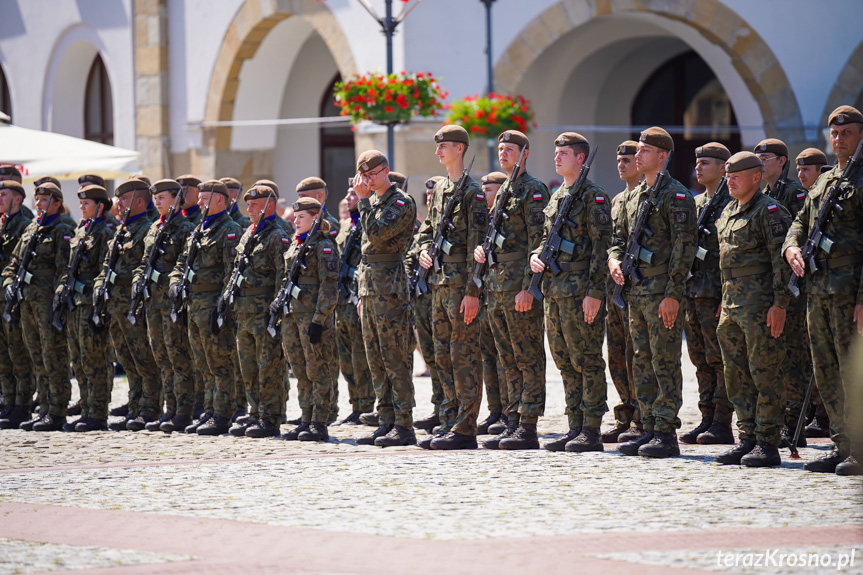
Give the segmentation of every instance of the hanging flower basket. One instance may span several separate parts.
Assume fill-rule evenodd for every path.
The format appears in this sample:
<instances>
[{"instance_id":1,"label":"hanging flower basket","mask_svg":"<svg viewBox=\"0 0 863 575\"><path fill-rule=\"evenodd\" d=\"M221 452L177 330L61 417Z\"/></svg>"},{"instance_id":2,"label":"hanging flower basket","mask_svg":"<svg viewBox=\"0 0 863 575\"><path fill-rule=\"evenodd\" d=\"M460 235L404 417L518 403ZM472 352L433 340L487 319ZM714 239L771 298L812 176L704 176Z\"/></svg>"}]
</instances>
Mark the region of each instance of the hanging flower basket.
<instances>
[{"instance_id":1,"label":"hanging flower basket","mask_svg":"<svg viewBox=\"0 0 863 575\"><path fill-rule=\"evenodd\" d=\"M381 124L391 124L406 123L415 115L426 117L433 115L443 107L443 100L449 95L442 90L433 76L429 73L408 73L404 72L397 74L372 73L361 75L356 75L346 82L340 82L335 85L335 103L340 107L342 116L350 116L353 123L368 120Z\"/></svg>"},{"instance_id":2,"label":"hanging flower basket","mask_svg":"<svg viewBox=\"0 0 863 575\"><path fill-rule=\"evenodd\" d=\"M534 119L535 115L530 101L519 95L504 95L492 93L488 96L469 96L453 102L449 107L449 112L446 118L446 124L458 124L465 128L469 133L481 137L494 138L505 130L517 130L527 134L536 126Z\"/></svg>"}]
</instances>

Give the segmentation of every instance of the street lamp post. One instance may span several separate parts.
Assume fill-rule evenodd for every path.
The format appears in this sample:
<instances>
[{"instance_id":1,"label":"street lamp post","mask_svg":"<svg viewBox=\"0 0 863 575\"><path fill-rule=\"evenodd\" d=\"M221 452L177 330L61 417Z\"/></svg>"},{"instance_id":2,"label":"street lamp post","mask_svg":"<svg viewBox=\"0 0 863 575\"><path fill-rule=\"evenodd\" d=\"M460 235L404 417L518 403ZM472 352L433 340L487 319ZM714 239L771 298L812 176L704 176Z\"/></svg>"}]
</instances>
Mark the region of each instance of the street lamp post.
<instances>
[{"instance_id":1,"label":"street lamp post","mask_svg":"<svg viewBox=\"0 0 863 575\"><path fill-rule=\"evenodd\" d=\"M486 47L487 73L487 90L486 94L489 95L494 91L493 82L493 66L492 43L491 9L495 0L479 0L485 5L486 11ZM489 172L493 171L495 164L495 152L493 139L489 138L487 141L489 158Z\"/></svg>"}]
</instances>

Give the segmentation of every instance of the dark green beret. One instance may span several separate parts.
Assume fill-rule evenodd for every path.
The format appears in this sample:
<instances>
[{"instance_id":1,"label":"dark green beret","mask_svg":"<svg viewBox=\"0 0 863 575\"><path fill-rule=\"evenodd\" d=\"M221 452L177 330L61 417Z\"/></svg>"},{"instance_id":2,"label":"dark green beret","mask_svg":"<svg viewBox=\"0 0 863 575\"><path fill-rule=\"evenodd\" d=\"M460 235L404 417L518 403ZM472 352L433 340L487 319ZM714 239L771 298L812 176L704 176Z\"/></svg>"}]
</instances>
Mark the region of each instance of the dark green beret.
<instances>
[{"instance_id":1,"label":"dark green beret","mask_svg":"<svg viewBox=\"0 0 863 575\"><path fill-rule=\"evenodd\" d=\"M381 152L377 150L367 150L360 155L357 161L357 169L362 173L366 173L373 170L382 163L386 161L386 156Z\"/></svg>"},{"instance_id":2,"label":"dark green beret","mask_svg":"<svg viewBox=\"0 0 863 575\"><path fill-rule=\"evenodd\" d=\"M6 181L8 180L15 181L22 184L22 176L20 172L15 165L7 164L5 165L0 165L0 180ZM59 182L57 184L59 187Z\"/></svg>"},{"instance_id":3,"label":"dark green beret","mask_svg":"<svg viewBox=\"0 0 863 575\"><path fill-rule=\"evenodd\" d=\"M181 186L190 187L197 187L201 184L201 180L195 176L190 174L185 174L175 179Z\"/></svg>"},{"instance_id":4,"label":"dark green beret","mask_svg":"<svg viewBox=\"0 0 863 575\"><path fill-rule=\"evenodd\" d=\"M745 151L742 151L735 154L728 159L726 163L726 173L729 174L756 168L761 169L762 167L762 161L753 153Z\"/></svg>"},{"instance_id":5,"label":"dark green beret","mask_svg":"<svg viewBox=\"0 0 863 575\"><path fill-rule=\"evenodd\" d=\"M503 172L496 171L490 173L486 175L481 178L481 182L483 185L488 184L502 184L506 181L507 177Z\"/></svg>"},{"instance_id":6,"label":"dark green beret","mask_svg":"<svg viewBox=\"0 0 863 575\"><path fill-rule=\"evenodd\" d=\"M425 187L428 189L433 189L437 182L444 179L442 176L434 176L425 181Z\"/></svg>"},{"instance_id":7,"label":"dark green beret","mask_svg":"<svg viewBox=\"0 0 863 575\"><path fill-rule=\"evenodd\" d=\"M803 165L824 165L828 163L826 155L820 150L816 148L808 148L799 153L796 159L796 163L798 166Z\"/></svg>"},{"instance_id":8,"label":"dark green beret","mask_svg":"<svg viewBox=\"0 0 863 575\"><path fill-rule=\"evenodd\" d=\"M133 174L128 177L127 179L135 179L140 180L146 183L148 185L146 186L151 186L152 182L149 177L146 176L142 173L136 173L138 174Z\"/></svg>"},{"instance_id":9,"label":"dark green beret","mask_svg":"<svg viewBox=\"0 0 863 575\"><path fill-rule=\"evenodd\" d=\"M34 183L34 187L38 187L45 183L49 182L55 184L59 189L61 186L60 181L55 178L51 176L48 176L37 179Z\"/></svg>"},{"instance_id":10,"label":"dark green beret","mask_svg":"<svg viewBox=\"0 0 863 575\"><path fill-rule=\"evenodd\" d=\"M43 195L47 195L51 196L55 199L61 201L63 200L63 196L60 187L52 182L46 182L39 186L35 190L35 196Z\"/></svg>"},{"instance_id":11,"label":"dark green beret","mask_svg":"<svg viewBox=\"0 0 863 575\"><path fill-rule=\"evenodd\" d=\"M141 191L148 191L150 186L144 181L136 179L129 179L120 184L116 189L114 195L118 197L130 192Z\"/></svg>"},{"instance_id":12,"label":"dark green beret","mask_svg":"<svg viewBox=\"0 0 863 575\"><path fill-rule=\"evenodd\" d=\"M169 179L161 179L154 183L150 188L150 193L154 195L166 191L172 192L173 196L180 191L181 187L180 183L175 180Z\"/></svg>"},{"instance_id":13,"label":"dark green beret","mask_svg":"<svg viewBox=\"0 0 863 575\"><path fill-rule=\"evenodd\" d=\"M780 140L773 138L769 138L764 140L763 140L756 145L753 150L754 153L772 153L778 156L788 157L788 150L786 144Z\"/></svg>"},{"instance_id":14,"label":"dark green beret","mask_svg":"<svg viewBox=\"0 0 863 575\"><path fill-rule=\"evenodd\" d=\"M470 139L467 131L462 126L456 125L445 125L435 134L434 139L436 143L445 142L449 142L462 143L469 146Z\"/></svg>"},{"instance_id":15,"label":"dark green beret","mask_svg":"<svg viewBox=\"0 0 863 575\"><path fill-rule=\"evenodd\" d=\"M713 158L718 159L724 162L724 161L728 160L731 154L727 147L720 143L716 142L710 142L695 149L696 158Z\"/></svg>"},{"instance_id":16,"label":"dark green beret","mask_svg":"<svg viewBox=\"0 0 863 575\"><path fill-rule=\"evenodd\" d=\"M516 144L520 148L526 147L529 151L529 138L523 133L516 130L507 130L500 134L498 138L499 142Z\"/></svg>"},{"instance_id":17,"label":"dark green beret","mask_svg":"<svg viewBox=\"0 0 863 575\"><path fill-rule=\"evenodd\" d=\"M838 125L845 125L851 123L859 123L863 124L863 114L853 106L843 105L835 109L830 115L828 121L828 126L835 124Z\"/></svg>"},{"instance_id":18,"label":"dark green beret","mask_svg":"<svg viewBox=\"0 0 863 575\"><path fill-rule=\"evenodd\" d=\"M270 187L276 194L278 197L279 193L279 188L277 184L271 180L265 179L256 181L254 185L257 186L262 185Z\"/></svg>"},{"instance_id":19,"label":"dark green beret","mask_svg":"<svg viewBox=\"0 0 863 575\"><path fill-rule=\"evenodd\" d=\"M585 144L589 145L589 142L581 135L575 132L564 132L557 137L554 141L555 146L570 146L578 144Z\"/></svg>"},{"instance_id":20,"label":"dark green beret","mask_svg":"<svg viewBox=\"0 0 863 575\"><path fill-rule=\"evenodd\" d=\"M308 192L321 189L326 190L327 188L325 181L320 178L316 177L309 177L300 181L296 188L296 192Z\"/></svg>"},{"instance_id":21,"label":"dark green beret","mask_svg":"<svg viewBox=\"0 0 863 575\"><path fill-rule=\"evenodd\" d=\"M320 211L321 207L321 203L315 199L310 197L302 197L293 203L292 207L294 212L305 211L312 211L316 212Z\"/></svg>"},{"instance_id":22,"label":"dark green beret","mask_svg":"<svg viewBox=\"0 0 863 575\"><path fill-rule=\"evenodd\" d=\"M80 188L77 194L79 199L88 199L104 203L109 210L112 204L107 191L103 186L90 184L92 185L87 185Z\"/></svg>"},{"instance_id":23,"label":"dark green beret","mask_svg":"<svg viewBox=\"0 0 863 575\"><path fill-rule=\"evenodd\" d=\"M80 186L84 186L88 184L92 184L106 188L105 180L100 176L92 174L86 174L88 175L83 175L78 178L78 182Z\"/></svg>"},{"instance_id":24,"label":"dark green beret","mask_svg":"<svg viewBox=\"0 0 863 575\"><path fill-rule=\"evenodd\" d=\"M634 155L637 151L637 142L632 140L626 140L620 144L617 148L617 155L623 156L628 155Z\"/></svg>"},{"instance_id":25,"label":"dark green beret","mask_svg":"<svg viewBox=\"0 0 863 575\"><path fill-rule=\"evenodd\" d=\"M399 186L403 185L407 180L406 176L398 172L390 171L388 175L388 178L391 183L395 183Z\"/></svg>"},{"instance_id":26,"label":"dark green beret","mask_svg":"<svg viewBox=\"0 0 863 575\"><path fill-rule=\"evenodd\" d=\"M277 191L268 186L262 184L258 184L251 187L244 193L243 200L247 202L254 199L265 198L272 196L274 200L278 199L278 195Z\"/></svg>"},{"instance_id":27,"label":"dark green beret","mask_svg":"<svg viewBox=\"0 0 863 575\"><path fill-rule=\"evenodd\" d=\"M674 143L672 138L667 131L659 127L649 127L640 134L639 142L654 146L663 150L670 151L674 151Z\"/></svg>"},{"instance_id":28,"label":"dark green beret","mask_svg":"<svg viewBox=\"0 0 863 575\"><path fill-rule=\"evenodd\" d=\"M26 197L25 191L21 183L14 180L5 180L0 182L0 189L8 189L18 193L23 197Z\"/></svg>"},{"instance_id":29,"label":"dark green beret","mask_svg":"<svg viewBox=\"0 0 863 575\"><path fill-rule=\"evenodd\" d=\"M209 192L221 194L227 198L228 194L227 188L224 183L218 180L209 180L198 185L199 191L204 192Z\"/></svg>"},{"instance_id":30,"label":"dark green beret","mask_svg":"<svg viewBox=\"0 0 863 575\"><path fill-rule=\"evenodd\" d=\"M242 189L242 185L240 181L234 178L230 177L224 177L218 180L225 184L228 189Z\"/></svg>"}]
</instances>

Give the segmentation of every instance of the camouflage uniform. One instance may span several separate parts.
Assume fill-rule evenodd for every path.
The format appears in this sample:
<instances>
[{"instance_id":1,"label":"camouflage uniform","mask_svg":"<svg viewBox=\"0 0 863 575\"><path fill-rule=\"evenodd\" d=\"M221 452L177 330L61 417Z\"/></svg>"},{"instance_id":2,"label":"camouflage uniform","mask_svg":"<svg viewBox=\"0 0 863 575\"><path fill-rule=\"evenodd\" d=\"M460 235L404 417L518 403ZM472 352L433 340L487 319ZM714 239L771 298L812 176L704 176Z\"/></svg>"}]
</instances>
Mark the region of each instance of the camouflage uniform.
<instances>
[{"instance_id":1,"label":"camouflage uniform","mask_svg":"<svg viewBox=\"0 0 863 575\"><path fill-rule=\"evenodd\" d=\"M47 218L42 227L35 220L27 226L12 255L9 265L3 270L4 288L13 283L22 260L23 252L30 238L34 233L40 235L35 247L35 254L30 261L27 272L32 275L32 281L21 286L24 298L20 305L20 320L21 330L37 381L45 387L38 397L43 415L47 413L65 418L71 394L68 348L64 334L57 333L50 323L50 315L54 293L68 264L70 252L69 243L74 232L73 228L60 213Z\"/></svg>"},{"instance_id":2,"label":"camouflage uniform","mask_svg":"<svg viewBox=\"0 0 863 575\"><path fill-rule=\"evenodd\" d=\"M430 269L426 280L431 292L418 299L432 297L432 327L434 347L434 356L432 365L436 367L445 398L439 411L443 431L452 431L461 435L477 436L477 420L482 394L480 374L481 357L480 344L481 321L478 315L469 325L465 323L460 307L464 296L479 297L481 292L472 280L473 252L477 246L482 244L488 225L488 206L480 185L468 176L462 195L453 210L450 225L444 236L450 251L439 255L440 270ZM448 177L436 183L428 216L420 228L417 242L420 252L429 248L432 244L446 204L456 191L456 183Z\"/></svg>"},{"instance_id":3,"label":"camouflage uniform","mask_svg":"<svg viewBox=\"0 0 863 575\"><path fill-rule=\"evenodd\" d=\"M549 268L543 273L542 286L546 333L553 358L562 375L569 428L573 430L583 427L599 428L602 417L608 410L604 360L602 354L602 343L604 332L605 307L603 302L593 323L589 324L585 321L582 304L585 297L590 296L602 302L607 275L607 253L612 231L611 203L604 189L587 179L585 184L573 202L560 231L563 246L571 246L572 254L563 248L557 259L562 272L554 277ZM546 242L553 222L565 197L574 191L564 183L555 191L544 211L546 217L542 242ZM540 254L541 246L532 252Z\"/></svg>"},{"instance_id":4,"label":"camouflage uniform","mask_svg":"<svg viewBox=\"0 0 863 575\"><path fill-rule=\"evenodd\" d=\"M508 403L503 411L509 420L534 425L545 409L545 352L543 342L543 307L535 300L528 312L516 312L515 299L518 292L529 287L532 275L528 262L529 253L540 245L545 219L544 209L549 199L548 188L539 180L525 172L514 179L514 192L504 209L509 218L504 220L498 231L503 240L494 251L496 265L488 266L484 281L487 299L487 312L499 358L506 374ZM501 187L492 208L497 206L503 192L510 184L509 178Z\"/></svg>"},{"instance_id":5,"label":"camouflage uniform","mask_svg":"<svg viewBox=\"0 0 863 575\"><path fill-rule=\"evenodd\" d=\"M235 354L233 371L234 391L233 403L236 411L246 410L248 406L246 394L246 388L241 368L241 361L239 354ZM238 206L235 204L230 213L231 218L245 231L251 224L250 218L242 213ZM237 318L233 310L229 310L225 317L226 321L226 328L231 330L236 338L238 326Z\"/></svg>"},{"instance_id":6,"label":"camouflage uniform","mask_svg":"<svg viewBox=\"0 0 863 575\"><path fill-rule=\"evenodd\" d=\"M695 202L688 190L674 179L669 179L657 193L657 204L647 221L647 226L654 234L642 240L642 248L653 253L653 260L649 267L639 262L639 269L644 276L644 281L630 288L628 298L629 328L634 350L633 373L644 429L664 433L674 433L680 426L678 415L682 402L681 356L684 289L685 280L695 258L696 246ZM613 243L608 256L623 261L628 237L638 215L639 209L650 188L643 180L637 187L627 193L616 224ZM680 311L672 329L665 328L659 316L659 305L666 296L681 303Z\"/></svg>"},{"instance_id":7,"label":"camouflage uniform","mask_svg":"<svg viewBox=\"0 0 863 575\"><path fill-rule=\"evenodd\" d=\"M192 361L193 366L192 373L194 384L194 393L195 397L194 401L195 409L203 408L208 413L212 414L213 410L212 399L212 390L205 389L205 385L204 376L198 368L194 361ZM193 205L181 212L184 217L195 226L199 225L203 217L202 211L197 205ZM184 323L184 330L188 345L191 350L191 342L188 342L188 328Z\"/></svg>"},{"instance_id":8,"label":"camouflage uniform","mask_svg":"<svg viewBox=\"0 0 863 575\"><path fill-rule=\"evenodd\" d=\"M338 402L339 394L338 383L340 368L338 361L330 361L328 365L334 386L333 391L334 396L329 421L324 423L330 424L334 423L338 416ZM338 219L328 212L324 205L324 219L330 224L330 228L327 234L330 240L337 246L337 238L341 225ZM324 338L325 345L329 348L326 351L328 357L335 358L339 357L339 353L337 341L338 337L335 333L332 337Z\"/></svg>"},{"instance_id":9,"label":"camouflage uniform","mask_svg":"<svg viewBox=\"0 0 863 575\"><path fill-rule=\"evenodd\" d=\"M416 207L413 199L392 184L382 196L375 194L358 202L363 233L361 264L357 271L359 292L362 304L361 321L367 356L375 390L379 420L382 425L394 424L409 429L413 426L412 410L415 405L411 353L413 347L410 342L411 311L407 276L403 260L412 237L416 214Z\"/></svg>"},{"instance_id":10,"label":"camouflage uniform","mask_svg":"<svg viewBox=\"0 0 863 575\"><path fill-rule=\"evenodd\" d=\"M0 321L0 390L3 396L3 403L10 407L14 405L30 407L35 389L34 373L21 330L20 311L15 311L10 322ZM24 231L33 219L22 210L12 215L4 214L0 219L0 266L4 266L10 262L15 248ZM5 292L0 289L0 307L5 307Z\"/></svg>"},{"instance_id":11,"label":"camouflage uniform","mask_svg":"<svg viewBox=\"0 0 863 575\"><path fill-rule=\"evenodd\" d=\"M486 300L484 293L480 303L480 309L477 318L480 323L480 346L482 358L482 370L483 380L487 401L487 406L490 413L499 414L503 412L505 406L509 403L505 372L498 357L491 325L488 319Z\"/></svg>"},{"instance_id":12,"label":"camouflage uniform","mask_svg":"<svg viewBox=\"0 0 863 575\"><path fill-rule=\"evenodd\" d=\"M791 269L783 261L781 248L790 222L789 214L779 203L757 191L752 199L741 207L735 199L727 205L716 225L719 235L720 265L723 282L722 310L717 333L725 367L725 380L728 396L735 408L740 439L758 441L779 447L784 403L783 366L785 351L783 337L772 338L766 320L768 310L772 305L786 309L791 296L786 287Z\"/></svg>"}]
</instances>

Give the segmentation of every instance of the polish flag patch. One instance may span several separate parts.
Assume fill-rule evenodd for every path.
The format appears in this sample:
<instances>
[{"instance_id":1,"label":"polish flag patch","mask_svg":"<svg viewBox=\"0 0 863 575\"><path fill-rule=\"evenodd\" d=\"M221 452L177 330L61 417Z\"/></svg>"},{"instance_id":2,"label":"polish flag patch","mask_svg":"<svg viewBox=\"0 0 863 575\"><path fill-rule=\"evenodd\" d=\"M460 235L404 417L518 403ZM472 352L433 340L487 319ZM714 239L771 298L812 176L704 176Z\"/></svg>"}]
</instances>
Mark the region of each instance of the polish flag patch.
<instances>
[{"instance_id":1,"label":"polish flag patch","mask_svg":"<svg viewBox=\"0 0 863 575\"><path fill-rule=\"evenodd\" d=\"M773 204L768 206L768 212L772 212L770 213L777 211L778 208L777 205Z\"/></svg>"},{"instance_id":2,"label":"polish flag patch","mask_svg":"<svg viewBox=\"0 0 863 575\"><path fill-rule=\"evenodd\" d=\"M281 238L282 243L285 244L289 244L291 243L291 239L289 238Z\"/></svg>"},{"instance_id":3,"label":"polish flag patch","mask_svg":"<svg viewBox=\"0 0 863 575\"><path fill-rule=\"evenodd\" d=\"M64 241L70 241L71 237L72 236L64 235L63 237Z\"/></svg>"},{"instance_id":4,"label":"polish flag patch","mask_svg":"<svg viewBox=\"0 0 863 575\"><path fill-rule=\"evenodd\" d=\"M323 253L326 254L330 254L332 253L332 249L327 247L324 247L323 249Z\"/></svg>"},{"instance_id":5,"label":"polish flag patch","mask_svg":"<svg viewBox=\"0 0 863 575\"><path fill-rule=\"evenodd\" d=\"M541 201L542 199L542 194L540 193L537 193L533 194L533 200L536 201Z\"/></svg>"},{"instance_id":6,"label":"polish flag patch","mask_svg":"<svg viewBox=\"0 0 863 575\"><path fill-rule=\"evenodd\" d=\"M227 235L227 239L232 240L236 238L236 233L228 233Z\"/></svg>"},{"instance_id":7,"label":"polish flag patch","mask_svg":"<svg viewBox=\"0 0 863 575\"><path fill-rule=\"evenodd\" d=\"M676 193L676 198L679 199L686 199L686 195L683 193Z\"/></svg>"},{"instance_id":8,"label":"polish flag patch","mask_svg":"<svg viewBox=\"0 0 863 575\"><path fill-rule=\"evenodd\" d=\"M404 200L398 199L395 203L400 206L404 206L405 204Z\"/></svg>"},{"instance_id":9,"label":"polish flag patch","mask_svg":"<svg viewBox=\"0 0 863 575\"><path fill-rule=\"evenodd\" d=\"M338 235L338 230L331 230L329 233L331 237L334 237Z\"/></svg>"},{"instance_id":10,"label":"polish flag patch","mask_svg":"<svg viewBox=\"0 0 863 575\"><path fill-rule=\"evenodd\" d=\"M601 203L599 204L605 203L605 199L606 198L597 196L595 199L596 203Z\"/></svg>"},{"instance_id":11,"label":"polish flag patch","mask_svg":"<svg viewBox=\"0 0 863 575\"><path fill-rule=\"evenodd\" d=\"M805 192L801 192L796 195L796 199L798 200L802 200L806 198L806 194Z\"/></svg>"},{"instance_id":12,"label":"polish flag patch","mask_svg":"<svg viewBox=\"0 0 863 575\"><path fill-rule=\"evenodd\" d=\"M477 194L476 197L477 200L485 200L485 196L482 194Z\"/></svg>"}]
</instances>

